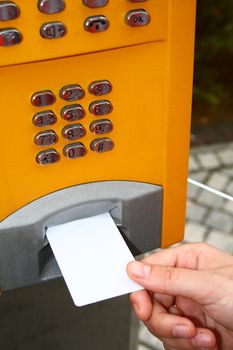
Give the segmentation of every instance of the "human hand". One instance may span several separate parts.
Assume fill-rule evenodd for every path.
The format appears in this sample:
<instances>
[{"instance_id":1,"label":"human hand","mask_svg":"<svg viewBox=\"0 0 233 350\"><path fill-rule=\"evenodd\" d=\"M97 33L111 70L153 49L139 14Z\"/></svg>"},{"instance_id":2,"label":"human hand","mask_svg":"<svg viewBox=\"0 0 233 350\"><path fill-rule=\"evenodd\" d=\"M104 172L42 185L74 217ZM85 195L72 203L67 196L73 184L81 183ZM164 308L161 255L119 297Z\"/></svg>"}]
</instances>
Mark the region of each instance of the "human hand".
<instances>
[{"instance_id":1,"label":"human hand","mask_svg":"<svg viewBox=\"0 0 233 350\"><path fill-rule=\"evenodd\" d=\"M198 349L233 350L233 257L222 252L206 244L200 243L196 244L188 244L155 253L139 262L131 262L126 269L130 278L143 286L145 290L132 293L130 299L134 307L137 317L144 322L152 334L161 339L164 344L166 350L191 350Z\"/></svg>"}]
</instances>

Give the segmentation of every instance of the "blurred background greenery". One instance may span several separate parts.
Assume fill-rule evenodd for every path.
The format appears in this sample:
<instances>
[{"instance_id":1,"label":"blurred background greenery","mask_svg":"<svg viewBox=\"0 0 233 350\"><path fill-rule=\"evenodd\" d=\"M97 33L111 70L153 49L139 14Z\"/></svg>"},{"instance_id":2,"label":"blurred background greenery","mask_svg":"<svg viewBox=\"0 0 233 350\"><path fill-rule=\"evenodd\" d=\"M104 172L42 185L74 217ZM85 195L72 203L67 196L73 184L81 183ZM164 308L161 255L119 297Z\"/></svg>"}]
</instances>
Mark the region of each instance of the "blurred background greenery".
<instances>
[{"instance_id":1,"label":"blurred background greenery","mask_svg":"<svg viewBox=\"0 0 233 350\"><path fill-rule=\"evenodd\" d=\"M197 0L197 18L196 37L195 60L194 83L192 128L194 128L202 125L226 123L233 124L233 0Z\"/></svg>"}]
</instances>

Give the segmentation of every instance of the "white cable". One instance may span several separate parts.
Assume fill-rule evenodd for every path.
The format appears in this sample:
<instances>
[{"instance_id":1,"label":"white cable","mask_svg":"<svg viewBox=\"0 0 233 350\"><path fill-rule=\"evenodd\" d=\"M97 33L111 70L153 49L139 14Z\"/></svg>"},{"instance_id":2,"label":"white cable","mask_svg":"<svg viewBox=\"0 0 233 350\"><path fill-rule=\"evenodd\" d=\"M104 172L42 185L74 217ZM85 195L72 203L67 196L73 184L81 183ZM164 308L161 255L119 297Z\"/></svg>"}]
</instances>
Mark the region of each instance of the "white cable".
<instances>
[{"instance_id":1,"label":"white cable","mask_svg":"<svg viewBox=\"0 0 233 350\"><path fill-rule=\"evenodd\" d=\"M215 189L211 187L201 183L197 181L190 178L188 178L188 181L189 183L201 188L208 191L213 193L219 196L228 200L233 201L233 197L220 191Z\"/></svg>"}]
</instances>

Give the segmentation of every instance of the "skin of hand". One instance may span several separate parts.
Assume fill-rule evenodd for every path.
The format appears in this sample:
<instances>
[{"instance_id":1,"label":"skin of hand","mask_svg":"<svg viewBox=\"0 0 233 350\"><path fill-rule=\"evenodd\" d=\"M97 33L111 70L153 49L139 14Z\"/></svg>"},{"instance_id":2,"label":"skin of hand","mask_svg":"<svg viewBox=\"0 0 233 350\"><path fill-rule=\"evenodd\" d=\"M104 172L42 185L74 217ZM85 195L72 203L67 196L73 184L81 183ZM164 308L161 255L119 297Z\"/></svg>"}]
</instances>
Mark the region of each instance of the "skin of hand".
<instances>
[{"instance_id":1,"label":"skin of hand","mask_svg":"<svg viewBox=\"0 0 233 350\"><path fill-rule=\"evenodd\" d=\"M139 320L143 321L151 333L161 339L166 350L191 350L198 349L233 350L233 257L224 253L209 245L202 243L192 243L159 251L140 261L130 262L127 267L127 271L130 278L144 287L145 289L131 294L130 299Z\"/></svg>"}]
</instances>

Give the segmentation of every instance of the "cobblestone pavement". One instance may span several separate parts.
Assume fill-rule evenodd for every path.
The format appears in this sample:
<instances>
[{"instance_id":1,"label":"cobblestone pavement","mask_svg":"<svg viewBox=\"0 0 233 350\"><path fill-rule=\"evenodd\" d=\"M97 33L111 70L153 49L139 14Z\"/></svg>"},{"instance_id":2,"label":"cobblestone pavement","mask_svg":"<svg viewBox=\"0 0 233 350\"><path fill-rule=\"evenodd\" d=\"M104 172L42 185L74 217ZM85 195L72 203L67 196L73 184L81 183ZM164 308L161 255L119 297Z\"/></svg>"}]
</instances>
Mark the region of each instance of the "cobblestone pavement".
<instances>
[{"instance_id":1,"label":"cobblestone pavement","mask_svg":"<svg viewBox=\"0 0 233 350\"><path fill-rule=\"evenodd\" d=\"M229 253L233 254L233 202L222 198L216 195L201 189L191 184L188 184L187 207L187 216L185 234L185 242L206 242L215 246ZM217 144L206 146L200 146L191 148L189 164L189 177L223 192L233 196L233 142ZM164 349L161 342L150 334L144 326L140 323L139 332L139 340L137 350L160 350Z\"/></svg>"}]
</instances>

